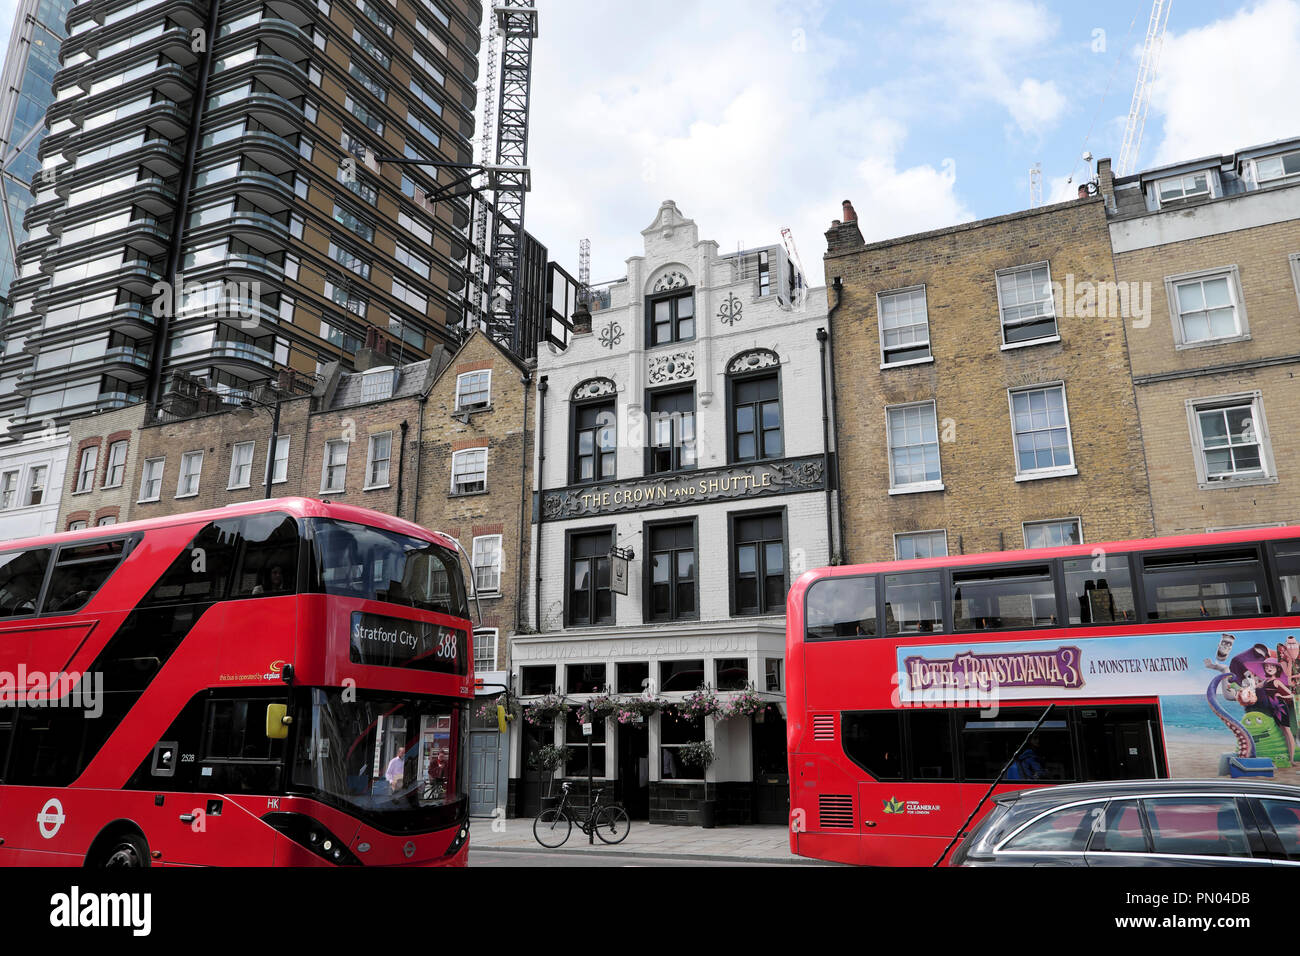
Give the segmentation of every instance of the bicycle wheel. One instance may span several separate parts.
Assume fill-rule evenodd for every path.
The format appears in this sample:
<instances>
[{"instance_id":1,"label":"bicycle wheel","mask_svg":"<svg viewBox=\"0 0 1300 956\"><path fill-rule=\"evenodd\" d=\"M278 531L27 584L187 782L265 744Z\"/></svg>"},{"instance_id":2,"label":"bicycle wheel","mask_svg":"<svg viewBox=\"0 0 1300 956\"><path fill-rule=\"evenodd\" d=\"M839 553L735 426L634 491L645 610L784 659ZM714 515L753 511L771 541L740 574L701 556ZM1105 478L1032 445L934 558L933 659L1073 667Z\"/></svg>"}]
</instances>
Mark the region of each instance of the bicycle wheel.
<instances>
[{"instance_id":1,"label":"bicycle wheel","mask_svg":"<svg viewBox=\"0 0 1300 956\"><path fill-rule=\"evenodd\" d=\"M596 822L596 834L605 844L616 844L622 842L627 836L630 830L630 819L626 811L621 806L609 806L601 809Z\"/></svg>"},{"instance_id":2,"label":"bicycle wheel","mask_svg":"<svg viewBox=\"0 0 1300 956\"><path fill-rule=\"evenodd\" d=\"M535 819L533 827L535 839L543 846L549 848L556 848L564 844L569 837L573 823L565 813L557 808L549 808L540 812Z\"/></svg>"}]
</instances>

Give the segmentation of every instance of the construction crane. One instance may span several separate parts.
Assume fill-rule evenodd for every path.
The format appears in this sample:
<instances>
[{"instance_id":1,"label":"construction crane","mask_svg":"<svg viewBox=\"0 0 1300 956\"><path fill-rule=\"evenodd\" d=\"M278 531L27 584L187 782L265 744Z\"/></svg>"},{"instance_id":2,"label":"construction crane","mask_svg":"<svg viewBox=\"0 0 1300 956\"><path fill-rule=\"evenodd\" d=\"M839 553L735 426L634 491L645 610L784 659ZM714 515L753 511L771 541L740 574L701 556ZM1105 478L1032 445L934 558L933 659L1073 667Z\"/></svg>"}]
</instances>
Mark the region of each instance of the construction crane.
<instances>
[{"instance_id":1,"label":"construction crane","mask_svg":"<svg viewBox=\"0 0 1300 956\"><path fill-rule=\"evenodd\" d=\"M1036 163L1029 171L1030 208L1036 208L1043 205L1042 178L1042 170L1041 163Z\"/></svg>"},{"instance_id":2,"label":"construction crane","mask_svg":"<svg viewBox=\"0 0 1300 956\"><path fill-rule=\"evenodd\" d=\"M589 303L590 295L590 254L591 245L589 238L585 238L580 241L579 252L579 279L578 301L585 304Z\"/></svg>"},{"instance_id":3,"label":"construction crane","mask_svg":"<svg viewBox=\"0 0 1300 956\"><path fill-rule=\"evenodd\" d=\"M531 356L538 343L524 341L519 280L525 240L524 225L525 200L531 184L528 163L528 136L532 49L537 33L537 11L532 0L504 0L493 8L500 34L501 52L497 113L492 234L487 322L489 336L518 355Z\"/></svg>"},{"instance_id":4,"label":"construction crane","mask_svg":"<svg viewBox=\"0 0 1300 956\"><path fill-rule=\"evenodd\" d=\"M803 306L807 292L804 268L796 247L791 229L785 226L781 231L783 243L792 268L791 295L791 308L799 309Z\"/></svg>"},{"instance_id":5,"label":"construction crane","mask_svg":"<svg viewBox=\"0 0 1300 956\"><path fill-rule=\"evenodd\" d=\"M1137 80L1128 117L1123 141L1116 169L1117 175L1123 176L1134 172L1140 151L1150 96L1150 89L1157 74L1172 0L1154 0Z\"/></svg>"},{"instance_id":6,"label":"construction crane","mask_svg":"<svg viewBox=\"0 0 1300 956\"><path fill-rule=\"evenodd\" d=\"M489 18L489 28L482 38L482 61L487 65L482 97L479 162L486 164L494 152L495 113L496 101L496 50L498 34L498 21L494 12ZM470 269L470 279L474 288L474 301L470 320L473 326L482 326L487 306L486 298L490 257L490 239L488 231L488 209L486 204L479 202L476 209L470 244L478 258L476 266Z\"/></svg>"}]
</instances>

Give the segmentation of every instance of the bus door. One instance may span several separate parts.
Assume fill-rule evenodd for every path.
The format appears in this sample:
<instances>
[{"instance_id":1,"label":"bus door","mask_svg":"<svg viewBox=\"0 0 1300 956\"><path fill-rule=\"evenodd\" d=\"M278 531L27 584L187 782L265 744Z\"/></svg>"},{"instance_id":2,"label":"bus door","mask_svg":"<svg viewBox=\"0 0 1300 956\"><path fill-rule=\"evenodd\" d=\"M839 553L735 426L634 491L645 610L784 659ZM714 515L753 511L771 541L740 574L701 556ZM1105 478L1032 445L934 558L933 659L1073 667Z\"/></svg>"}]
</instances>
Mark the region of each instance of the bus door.
<instances>
[{"instance_id":1,"label":"bus door","mask_svg":"<svg viewBox=\"0 0 1300 956\"><path fill-rule=\"evenodd\" d=\"M1155 705L1137 705L1082 707L1077 708L1077 727L1084 764L1081 780L1148 779L1165 776L1160 727Z\"/></svg>"}]
</instances>

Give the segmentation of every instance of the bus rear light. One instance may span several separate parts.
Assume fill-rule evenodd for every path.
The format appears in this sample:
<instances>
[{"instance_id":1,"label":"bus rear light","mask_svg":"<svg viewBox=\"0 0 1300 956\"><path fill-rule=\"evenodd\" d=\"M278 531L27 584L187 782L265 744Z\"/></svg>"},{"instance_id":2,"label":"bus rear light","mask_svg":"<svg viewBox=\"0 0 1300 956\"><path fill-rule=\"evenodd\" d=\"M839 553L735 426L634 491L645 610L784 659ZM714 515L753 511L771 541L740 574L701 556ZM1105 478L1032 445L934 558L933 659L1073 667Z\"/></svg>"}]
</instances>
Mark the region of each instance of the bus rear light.
<instances>
[{"instance_id":1,"label":"bus rear light","mask_svg":"<svg viewBox=\"0 0 1300 956\"><path fill-rule=\"evenodd\" d=\"M813 736L814 741L835 741L835 719L833 714L816 714L812 716Z\"/></svg>"},{"instance_id":2,"label":"bus rear light","mask_svg":"<svg viewBox=\"0 0 1300 956\"><path fill-rule=\"evenodd\" d=\"M821 794L818 799L818 809L819 829L854 829L853 799L851 795L839 795Z\"/></svg>"}]
</instances>

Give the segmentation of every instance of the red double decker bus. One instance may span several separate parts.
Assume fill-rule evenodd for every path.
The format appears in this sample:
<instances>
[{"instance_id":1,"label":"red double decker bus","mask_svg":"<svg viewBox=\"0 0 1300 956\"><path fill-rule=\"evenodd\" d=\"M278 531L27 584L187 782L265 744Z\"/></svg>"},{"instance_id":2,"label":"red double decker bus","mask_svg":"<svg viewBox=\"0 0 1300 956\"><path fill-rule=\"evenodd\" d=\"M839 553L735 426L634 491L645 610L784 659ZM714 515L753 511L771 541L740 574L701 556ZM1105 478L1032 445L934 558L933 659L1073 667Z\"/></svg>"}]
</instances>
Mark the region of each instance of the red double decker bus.
<instances>
[{"instance_id":1,"label":"red double decker bus","mask_svg":"<svg viewBox=\"0 0 1300 956\"><path fill-rule=\"evenodd\" d=\"M1261 776L1298 783L1296 690L1300 676L1300 526L827 568L799 577L787 600L788 745L794 854L836 861L880 865L932 865L989 792L1061 782L1166 777Z\"/></svg>"},{"instance_id":2,"label":"red double decker bus","mask_svg":"<svg viewBox=\"0 0 1300 956\"><path fill-rule=\"evenodd\" d=\"M471 628L457 543L417 525L360 508L287 498L54 535L0 545L0 864L138 867L153 865L464 865L468 850L467 709L473 694Z\"/></svg>"}]
</instances>

